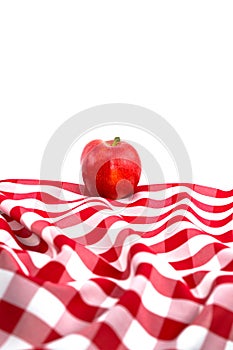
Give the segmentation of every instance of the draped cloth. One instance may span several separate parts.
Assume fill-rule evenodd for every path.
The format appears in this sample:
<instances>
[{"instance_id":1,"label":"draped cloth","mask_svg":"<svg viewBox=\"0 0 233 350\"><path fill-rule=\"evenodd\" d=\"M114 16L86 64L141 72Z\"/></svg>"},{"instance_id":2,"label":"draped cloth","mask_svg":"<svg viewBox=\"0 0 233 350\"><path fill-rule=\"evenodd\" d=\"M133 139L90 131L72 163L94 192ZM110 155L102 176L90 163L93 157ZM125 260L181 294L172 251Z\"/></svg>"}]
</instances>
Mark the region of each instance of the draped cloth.
<instances>
[{"instance_id":1,"label":"draped cloth","mask_svg":"<svg viewBox=\"0 0 233 350\"><path fill-rule=\"evenodd\" d=\"M11 180L0 181L0 349L94 349L112 350L193 349L233 349L233 190L228 191L186 183L155 184L138 186L136 193L128 199L110 200L99 197L89 197L83 194L83 185L65 182L40 180Z\"/></svg>"}]
</instances>

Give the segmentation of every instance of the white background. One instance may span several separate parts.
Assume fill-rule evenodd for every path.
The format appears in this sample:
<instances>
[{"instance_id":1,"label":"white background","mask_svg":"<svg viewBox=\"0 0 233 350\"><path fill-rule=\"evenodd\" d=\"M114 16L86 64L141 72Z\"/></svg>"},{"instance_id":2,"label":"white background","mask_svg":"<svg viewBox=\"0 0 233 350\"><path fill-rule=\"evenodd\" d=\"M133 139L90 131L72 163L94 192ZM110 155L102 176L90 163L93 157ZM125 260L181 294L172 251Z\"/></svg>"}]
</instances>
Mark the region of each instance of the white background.
<instances>
[{"instance_id":1,"label":"white background","mask_svg":"<svg viewBox=\"0 0 233 350\"><path fill-rule=\"evenodd\" d=\"M0 2L0 147L1 153L0 178L38 178L40 174L40 165L44 150L49 140L58 127L69 118L84 109L100 104L116 102L136 104L153 110L167 120L176 130L184 142L192 162L194 183L231 190L233 181L232 148L233 82L233 1L187 1L125 1L95 1L8 0ZM73 179L74 173L67 176L67 180ZM80 162L77 156L77 169Z\"/></svg>"}]
</instances>

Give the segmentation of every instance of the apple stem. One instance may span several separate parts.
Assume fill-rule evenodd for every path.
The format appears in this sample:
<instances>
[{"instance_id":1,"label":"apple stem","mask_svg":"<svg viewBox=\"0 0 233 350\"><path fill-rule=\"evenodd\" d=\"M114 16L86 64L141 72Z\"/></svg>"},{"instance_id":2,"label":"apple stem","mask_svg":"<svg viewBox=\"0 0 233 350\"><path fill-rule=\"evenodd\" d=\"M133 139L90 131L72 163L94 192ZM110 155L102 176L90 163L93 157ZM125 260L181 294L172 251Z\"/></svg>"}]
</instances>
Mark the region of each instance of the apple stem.
<instances>
[{"instance_id":1,"label":"apple stem","mask_svg":"<svg viewBox=\"0 0 233 350\"><path fill-rule=\"evenodd\" d=\"M113 142L112 145L112 146L116 146L121 140L120 141L120 137L115 137Z\"/></svg>"}]
</instances>

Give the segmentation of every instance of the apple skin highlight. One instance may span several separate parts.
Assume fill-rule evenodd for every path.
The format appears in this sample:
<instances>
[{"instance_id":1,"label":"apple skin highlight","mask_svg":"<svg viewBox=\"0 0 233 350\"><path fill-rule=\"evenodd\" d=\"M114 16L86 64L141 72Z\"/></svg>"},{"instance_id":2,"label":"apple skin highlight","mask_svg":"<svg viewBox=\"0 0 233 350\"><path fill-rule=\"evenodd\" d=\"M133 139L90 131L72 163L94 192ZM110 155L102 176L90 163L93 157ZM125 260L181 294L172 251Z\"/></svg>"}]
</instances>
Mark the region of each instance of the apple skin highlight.
<instances>
[{"instance_id":1,"label":"apple skin highlight","mask_svg":"<svg viewBox=\"0 0 233 350\"><path fill-rule=\"evenodd\" d=\"M99 196L110 199L119 199L127 197L133 194L136 190L137 185L140 179L141 173L141 160L135 148L127 142L121 141L119 137L115 137L114 140L105 141L99 140L94 140L88 143L84 148L81 157L82 176L88 195L93 196Z\"/></svg>"}]
</instances>

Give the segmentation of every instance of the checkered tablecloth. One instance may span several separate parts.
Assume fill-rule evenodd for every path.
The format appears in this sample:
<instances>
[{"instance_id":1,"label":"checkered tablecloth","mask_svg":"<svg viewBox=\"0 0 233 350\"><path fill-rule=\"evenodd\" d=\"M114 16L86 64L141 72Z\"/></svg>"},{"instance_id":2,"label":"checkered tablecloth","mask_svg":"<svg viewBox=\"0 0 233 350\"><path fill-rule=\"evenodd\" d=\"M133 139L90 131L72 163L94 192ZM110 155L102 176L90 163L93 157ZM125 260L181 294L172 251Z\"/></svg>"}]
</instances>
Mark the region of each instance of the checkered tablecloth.
<instances>
[{"instance_id":1,"label":"checkered tablecloth","mask_svg":"<svg viewBox=\"0 0 233 350\"><path fill-rule=\"evenodd\" d=\"M146 186L139 186L137 192L130 198L117 201L83 195L82 185L49 181L25 180L0 180L0 349L6 350L29 349L88 349L119 350L128 349L137 350L167 349L193 350L233 349L233 191L226 191L190 184L166 184Z\"/></svg>"}]
</instances>

